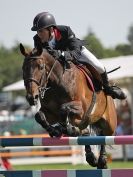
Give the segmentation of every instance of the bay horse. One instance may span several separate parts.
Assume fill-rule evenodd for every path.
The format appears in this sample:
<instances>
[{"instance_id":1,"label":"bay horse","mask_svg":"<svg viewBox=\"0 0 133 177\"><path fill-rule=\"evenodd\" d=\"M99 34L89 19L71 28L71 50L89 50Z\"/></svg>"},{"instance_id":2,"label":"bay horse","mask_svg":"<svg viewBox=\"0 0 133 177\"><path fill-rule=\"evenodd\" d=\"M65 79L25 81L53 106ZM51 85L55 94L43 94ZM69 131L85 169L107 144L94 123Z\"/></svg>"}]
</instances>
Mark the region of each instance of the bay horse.
<instances>
[{"instance_id":1,"label":"bay horse","mask_svg":"<svg viewBox=\"0 0 133 177\"><path fill-rule=\"evenodd\" d=\"M96 135L106 136L110 136L114 134L116 128L117 122L117 117L114 103L113 99L105 94L103 90L96 91L89 87L85 76L81 70L79 70L75 64L69 61L69 67L65 71L63 65L60 60L50 55L48 51L39 47L31 52L27 52L22 44L20 44L20 52L24 55L23 70L23 77L26 90L26 97L30 105L36 105L39 99L41 106L40 111L35 114L35 120L48 132L51 137L61 137L62 135L71 136L90 136L92 131L96 133ZM101 145L99 156L100 157L96 158L89 145L85 145L86 160L90 165L99 169L107 168L107 164L106 155L105 145Z\"/></svg>"}]
</instances>

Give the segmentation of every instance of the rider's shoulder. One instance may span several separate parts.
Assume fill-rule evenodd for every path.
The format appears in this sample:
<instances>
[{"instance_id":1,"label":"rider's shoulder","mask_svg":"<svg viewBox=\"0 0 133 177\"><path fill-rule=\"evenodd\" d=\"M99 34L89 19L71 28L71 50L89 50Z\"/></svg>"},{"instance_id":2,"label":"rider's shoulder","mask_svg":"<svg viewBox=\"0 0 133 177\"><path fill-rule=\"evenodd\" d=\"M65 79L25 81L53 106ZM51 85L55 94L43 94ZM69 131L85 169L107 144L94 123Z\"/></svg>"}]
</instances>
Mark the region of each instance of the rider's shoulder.
<instances>
[{"instance_id":1,"label":"rider's shoulder","mask_svg":"<svg viewBox=\"0 0 133 177\"><path fill-rule=\"evenodd\" d=\"M70 26L62 25L57 25L56 28L61 31L67 31L71 30Z\"/></svg>"}]
</instances>

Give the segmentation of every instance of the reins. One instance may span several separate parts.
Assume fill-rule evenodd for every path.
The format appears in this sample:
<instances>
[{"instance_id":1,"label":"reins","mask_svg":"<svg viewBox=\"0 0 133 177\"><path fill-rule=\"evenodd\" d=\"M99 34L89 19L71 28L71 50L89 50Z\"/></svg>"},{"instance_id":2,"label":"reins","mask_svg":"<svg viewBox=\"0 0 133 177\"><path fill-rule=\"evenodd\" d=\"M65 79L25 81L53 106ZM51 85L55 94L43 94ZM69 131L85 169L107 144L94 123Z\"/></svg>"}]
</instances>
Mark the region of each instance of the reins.
<instances>
[{"instance_id":1,"label":"reins","mask_svg":"<svg viewBox=\"0 0 133 177\"><path fill-rule=\"evenodd\" d=\"M46 91L51 88L49 87L47 87L48 81L56 64L57 60L55 60L55 61L47 76L46 78L46 82L44 87L40 86L39 90L40 92L41 98L43 99ZM42 77L41 80L42 81L43 81Z\"/></svg>"}]
</instances>

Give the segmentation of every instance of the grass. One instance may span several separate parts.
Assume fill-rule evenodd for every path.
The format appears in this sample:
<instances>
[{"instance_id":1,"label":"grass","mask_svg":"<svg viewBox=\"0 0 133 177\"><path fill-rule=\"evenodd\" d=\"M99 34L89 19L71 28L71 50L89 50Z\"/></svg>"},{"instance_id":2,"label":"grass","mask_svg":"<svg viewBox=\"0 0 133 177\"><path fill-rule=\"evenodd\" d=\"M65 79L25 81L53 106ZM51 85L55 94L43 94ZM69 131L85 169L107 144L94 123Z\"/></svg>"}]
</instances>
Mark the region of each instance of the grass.
<instances>
[{"instance_id":1,"label":"grass","mask_svg":"<svg viewBox=\"0 0 133 177\"><path fill-rule=\"evenodd\" d=\"M14 166L14 169L17 170L38 170L53 169L96 169L94 168L93 168L88 165L79 165L63 164L41 164L39 165L28 165ZM110 169L123 168L121 169L126 168L133 168L133 161L127 162L120 161L116 162L108 163L108 168Z\"/></svg>"}]
</instances>

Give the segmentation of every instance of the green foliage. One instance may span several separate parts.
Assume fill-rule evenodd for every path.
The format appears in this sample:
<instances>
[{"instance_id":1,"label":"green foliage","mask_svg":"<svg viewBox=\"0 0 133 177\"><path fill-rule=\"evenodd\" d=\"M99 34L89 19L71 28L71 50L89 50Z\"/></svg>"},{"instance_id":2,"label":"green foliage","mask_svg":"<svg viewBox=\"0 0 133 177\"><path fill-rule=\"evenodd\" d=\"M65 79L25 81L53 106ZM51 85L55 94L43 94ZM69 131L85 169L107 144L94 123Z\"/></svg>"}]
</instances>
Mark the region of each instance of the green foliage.
<instances>
[{"instance_id":1,"label":"green foliage","mask_svg":"<svg viewBox=\"0 0 133 177\"><path fill-rule=\"evenodd\" d=\"M0 47L0 90L5 86L9 85L7 84L12 84L12 83L22 79L22 66L23 60L24 58L20 52L19 47L19 43L17 43L10 49L8 49L3 46ZM31 50L32 49L28 46L24 46L29 50Z\"/></svg>"},{"instance_id":2,"label":"green foliage","mask_svg":"<svg viewBox=\"0 0 133 177\"><path fill-rule=\"evenodd\" d=\"M130 44L117 44L116 47L112 48L105 48L100 41L92 31L88 33L86 37L84 38L86 45L87 48L98 58L108 58L115 57L123 55L123 56L126 55L132 55L133 53L133 27L132 25L129 29L128 39L129 43Z\"/></svg>"},{"instance_id":3,"label":"green foliage","mask_svg":"<svg viewBox=\"0 0 133 177\"><path fill-rule=\"evenodd\" d=\"M86 45L87 49L88 49L98 58L103 58L104 56L104 49L102 44L98 38L96 37L94 33L90 32L89 32L87 36L84 38Z\"/></svg>"},{"instance_id":4,"label":"green foliage","mask_svg":"<svg viewBox=\"0 0 133 177\"><path fill-rule=\"evenodd\" d=\"M17 45L18 49L14 51L13 49L7 49L3 47L0 47L0 89L5 86L21 79L22 79L22 68L21 70L23 59L19 51L19 47Z\"/></svg>"},{"instance_id":5,"label":"green foliage","mask_svg":"<svg viewBox=\"0 0 133 177\"><path fill-rule=\"evenodd\" d=\"M133 26L132 24L129 28L129 33L127 37L131 47L132 53L133 51Z\"/></svg>"},{"instance_id":6,"label":"green foliage","mask_svg":"<svg viewBox=\"0 0 133 177\"><path fill-rule=\"evenodd\" d=\"M104 57L102 58L110 58L120 56L122 54L120 52L112 48L108 48L110 49L104 49Z\"/></svg>"},{"instance_id":7,"label":"green foliage","mask_svg":"<svg viewBox=\"0 0 133 177\"><path fill-rule=\"evenodd\" d=\"M128 44L120 44L116 46L115 49L115 50L121 54L126 55L128 55L133 54L133 52L130 45Z\"/></svg>"}]
</instances>

